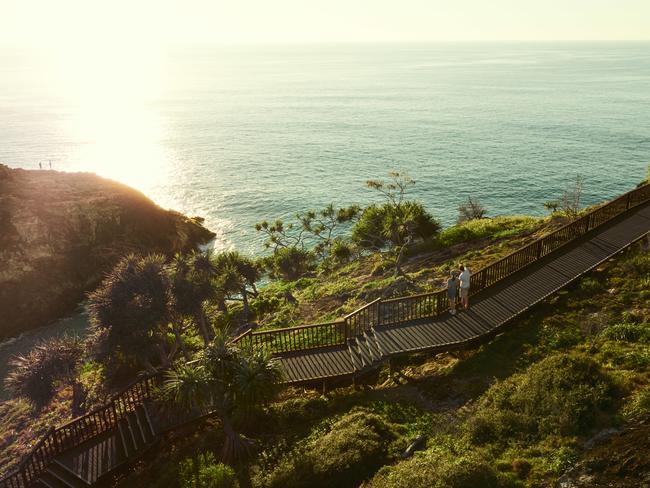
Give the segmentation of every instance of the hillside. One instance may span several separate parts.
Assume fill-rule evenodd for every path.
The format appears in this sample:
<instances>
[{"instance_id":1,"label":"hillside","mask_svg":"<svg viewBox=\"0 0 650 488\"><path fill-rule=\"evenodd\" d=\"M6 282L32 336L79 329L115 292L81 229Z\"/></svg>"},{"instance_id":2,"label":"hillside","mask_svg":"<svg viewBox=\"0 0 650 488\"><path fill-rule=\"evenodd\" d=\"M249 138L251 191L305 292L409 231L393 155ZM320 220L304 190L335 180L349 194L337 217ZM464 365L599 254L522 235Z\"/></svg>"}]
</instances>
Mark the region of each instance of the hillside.
<instances>
[{"instance_id":1,"label":"hillside","mask_svg":"<svg viewBox=\"0 0 650 488\"><path fill-rule=\"evenodd\" d=\"M498 487L575 487L598 486L639 487L650 481L647 454L647 436L650 417L649 387L650 383L648 284L650 277L650 256L644 243L603 265L571 287L552 296L489 343L477 349L433 356L417 355L402 359L394 376L385 368L360 388L337 389L326 396L298 389L285 392L283 398L242 425L243 433L257 441L257 451L247 463L236 465L240 486L267 487L438 487L443 488ZM187 472L182 468L203 453L217 452L224 438L218 421L211 420L170 435L162 448L146 458L133 473L114 481L114 486L186 486ZM407 460L403 453L418 438L420 451Z\"/></svg>"},{"instance_id":2,"label":"hillside","mask_svg":"<svg viewBox=\"0 0 650 488\"><path fill-rule=\"evenodd\" d=\"M12 169L0 164L0 338L11 336L46 323L73 309L87 291L92 290L120 256L130 252L157 252L168 254L191 249L210 240L214 235L201 225L201 219L185 217L179 213L162 209L141 193L126 186L91 174Z\"/></svg>"}]
</instances>

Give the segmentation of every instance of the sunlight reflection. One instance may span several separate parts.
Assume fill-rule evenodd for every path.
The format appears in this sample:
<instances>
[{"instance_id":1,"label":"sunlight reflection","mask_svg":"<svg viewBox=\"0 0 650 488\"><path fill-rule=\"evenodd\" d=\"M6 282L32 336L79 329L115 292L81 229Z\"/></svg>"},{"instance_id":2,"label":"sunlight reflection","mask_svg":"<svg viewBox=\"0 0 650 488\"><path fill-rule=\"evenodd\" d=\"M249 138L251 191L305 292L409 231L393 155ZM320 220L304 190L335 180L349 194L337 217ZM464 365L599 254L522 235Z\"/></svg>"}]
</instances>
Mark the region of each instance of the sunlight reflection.
<instances>
[{"instance_id":1,"label":"sunlight reflection","mask_svg":"<svg viewBox=\"0 0 650 488\"><path fill-rule=\"evenodd\" d=\"M54 59L60 91L66 99L66 104L70 109L69 116L64 120L62 129L72 140L81 142L69 157L68 165L71 170L90 171L122 182L148 193L157 185L168 166L166 153L162 146L163 131L160 115L155 106L161 90L161 72L160 53L142 44L136 44L96 42L58 50Z\"/></svg>"}]
</instances>

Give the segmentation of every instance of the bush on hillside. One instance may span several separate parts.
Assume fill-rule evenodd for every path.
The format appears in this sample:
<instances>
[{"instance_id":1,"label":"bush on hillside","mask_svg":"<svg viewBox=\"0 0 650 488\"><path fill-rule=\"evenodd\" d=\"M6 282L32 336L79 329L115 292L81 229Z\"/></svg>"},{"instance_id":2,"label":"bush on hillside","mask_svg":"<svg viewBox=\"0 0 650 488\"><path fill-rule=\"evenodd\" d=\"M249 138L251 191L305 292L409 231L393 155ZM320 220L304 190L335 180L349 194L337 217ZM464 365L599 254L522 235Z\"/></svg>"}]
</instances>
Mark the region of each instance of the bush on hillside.
<instances>
[{"instance_id":1,"label":"bush on hillside","mask_svg":"<svg viewBox=\"0 0 650 488\"><path fill-rule=\"evenodd\" d=\"M530 230L540 221L532 217L515 217L503 217L487 218L475 220L470 220L448 228L441 232L438 241L439 247L446 247L480 238L492 237L493 238L500 238L510 236Z\"/></svg>"},{"instance_id":2,"label":"bush on hillside","mask_svg":"<svg viewBox=\"0 0 650 488\"><path fill-rule=\"evenodd\" d=\"M390 460L390 444L399 436L393 427L381 416L362 409L354 409L332 425L328 432L324 434L315 433L289 453L283 457L271 471L259 473L255 480L254 486L286 488L309 486L315 488L356 486Z\"/></svg>"},{"instance_id":3,"label":"bush on hillside","mask_svg":"<svg viewBox=\"0 0 650 488\"><path fill-rule=\"evenodd\" d=\"M473 220L482 219L486 217L487 211L485 207L479 201L474 199L473 200L471 196L457 208L459 213L457 220L458 224Z\"/></svg>"},{"instance_id":4,"label":"bush on hillside","mask_svg":"<svg viewBox=\"0 0 650 488\"><path fill-rule=\"evenodd\" d=\"M371 205L365 209L360 219L352 229L352 241L360 247L371 249L383 249L401 245L406 242L410 233L414 240L422 240L430 238L438 233L440 225L424 207L421 203L413 201L405 201L401 203L400 211L396 210L394 204L386 203L379 205Z\"/></svg>"},{"instance_id":5,"label":"bush on hillside","mask_svg":"<svg viewBox=\"0 0 650 488\"><path fill-rule=\"evenodd\" d=\"M612 379L593 360L581 355L556 354L531 365L524 373L514 375L506 380L493 385L481 398L466 425L471 441L480 444L514 439L539 438L550 434L571 435L581 434L594 425L598 412L610 407L616 395L616 389Z\"/></svg>"},{"instance_id":6,"label":"bush on hillside","mask_svg":"<svg viewBox=\"0 0 650 488\"><path fill-rule=\"evenodd\" d=\"M383 468L368 482L364 484L362 488L505 488L519 486L516 481L496 471L493 466L493 462L477 453L464 453L443 452L435 449L431 449L422 453L418 453L412 458L392 466Z\"/></svg>"},{"instance_id":7,"label":"bush on hillside","mask_svg":"<svg viewBox=\"0 0 650 488\"><path fill-rule=\"evenodd\" d=\"M269 276L274 279L281 279L287 281L293 281L315 270L317 264L315 254L311 251L297 247L287 247L285 248L279 248L271 255L263 259L262 263Z\"/></svg>"},{"instance_id":8,"label":"bush on hillside","mask_svg":"<svg viewBox=\"0 0 650 488\"><path fill-rule=\"evenodd\" d=\"M188 458L182 461L179 465L179 483L181 488L237 488L239 485L236 478L234 470L225 464L216 462L214 454L208 452L193 458Z\"/></svg>"},{"instance_id":9,"label":"bush on hillside","mask_svg":"<svg viewBox=\"0 0 650 488\"><path fill-rule=\"evenodd\" d=\"M617 341L635 343L635 342L646 343L650 343L650 324L646 324L642 323L638 324L630 323L621 323L610 326L603 331L603 337L609 339Z\"/></svg>"}]
</instances>

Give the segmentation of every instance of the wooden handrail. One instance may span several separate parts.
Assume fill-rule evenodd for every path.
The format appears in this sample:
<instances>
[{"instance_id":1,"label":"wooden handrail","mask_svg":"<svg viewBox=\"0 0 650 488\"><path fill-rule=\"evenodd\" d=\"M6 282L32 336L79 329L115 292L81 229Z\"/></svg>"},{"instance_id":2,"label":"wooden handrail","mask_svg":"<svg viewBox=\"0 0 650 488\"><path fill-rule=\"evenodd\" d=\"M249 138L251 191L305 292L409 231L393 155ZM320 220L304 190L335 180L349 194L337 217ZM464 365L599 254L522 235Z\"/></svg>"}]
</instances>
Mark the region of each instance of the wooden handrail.
<instances>
[{"instance_id":1,"label":"wooden handrail","mask_svg":"<svg viewBox=\"0 0 650 488\"><path fill-rule=\"evenodd\" d=\"M471 277L470 294L475 294L491 286L548 255L556 250L606 223L612 219L645 202L650 199L650 184L644 184L608 202L601 204L570 222L497 260L473 273ZM436 317L447 311L447 297L445 288L430 292L387 299L378 299L363 306L347 315L341 320L345 322L344 340L326 341L321 344L310 343L305 349L345 345L346 340L365 333L371 326L382 325L396 325L413 320ZM313 327L319 327L332 324L318 324L252 332L254 337L264 335L271 342L285 343L287 336L294 336ZM272 353L294 352L303 341L293 338L292 347L271 348ZM246 339L243 334L233 341L237 343Z\"/></svg>"},{"instance_id":2,"label":"wooden handrail","mask_svg":"<svg viewBox=\"0 0 650 488\"><path fill-rule=\"evenodd\" d=\"M105 404L56 428L52 427L33 447L28 455L19 463L18 468L0 480L0 488L26 488L37 479L50 462L58 455L67 450L74 447L91 438L109 430L115 426L124 415L134 409L146 399L152 397L148 384L158 378L162 372L158 372L151 375L143 376L132 382L117 393ZM118 404L122 408L115 408Z\"/></svg>"}]
</instances>

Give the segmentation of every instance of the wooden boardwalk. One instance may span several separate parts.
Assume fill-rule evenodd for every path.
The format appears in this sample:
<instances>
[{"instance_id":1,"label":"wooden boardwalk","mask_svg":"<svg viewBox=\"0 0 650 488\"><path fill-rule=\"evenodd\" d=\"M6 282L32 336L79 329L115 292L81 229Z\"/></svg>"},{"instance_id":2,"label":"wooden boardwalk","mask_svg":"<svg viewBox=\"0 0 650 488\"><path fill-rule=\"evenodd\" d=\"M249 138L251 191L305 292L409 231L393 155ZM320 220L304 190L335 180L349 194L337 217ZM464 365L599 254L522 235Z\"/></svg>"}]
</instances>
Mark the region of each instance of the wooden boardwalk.
<instances>
[{"instance_id":1,"label":"wooden boardwalk","mask_svg":"<svg viewBox=\"0 0 650 488\"><path fill-rule=\"evenodd\" d=\"M279 355L278 359L284 372L287 384L314 383L335 378L353 378L377 367L392 357L418 352L442 352L471 345L491 337L504 325L536 304L644 236L650 231L650 206L645 205L567 245L513 274L506 280L482 291L472 297L470 309L453 316L447 313L438 318L417 320L396 326L373 325L364 334L347 340L347 344L334 347L293 352Z\"/></svg>"}]
</instances>

